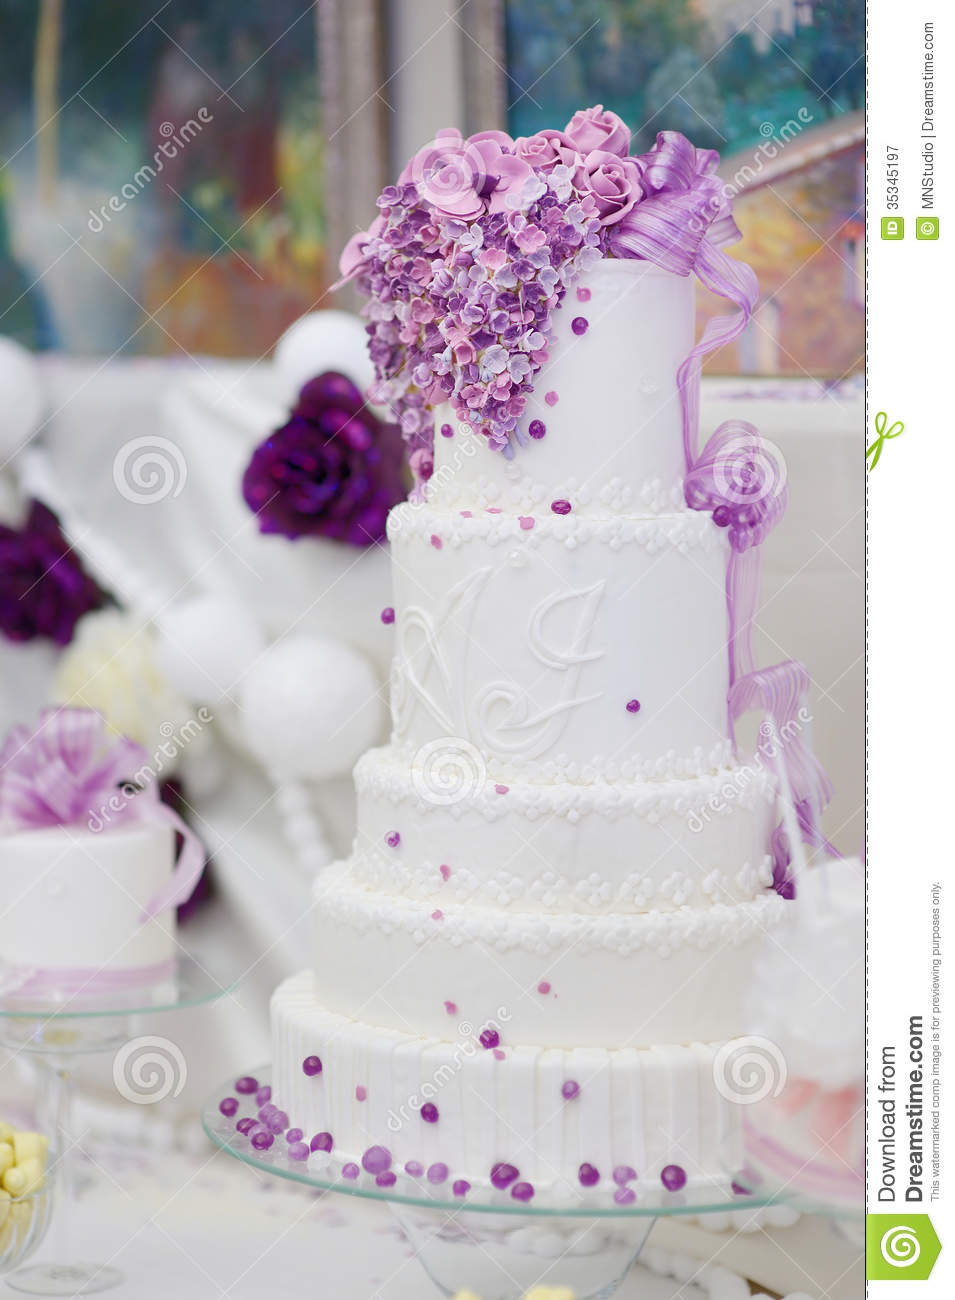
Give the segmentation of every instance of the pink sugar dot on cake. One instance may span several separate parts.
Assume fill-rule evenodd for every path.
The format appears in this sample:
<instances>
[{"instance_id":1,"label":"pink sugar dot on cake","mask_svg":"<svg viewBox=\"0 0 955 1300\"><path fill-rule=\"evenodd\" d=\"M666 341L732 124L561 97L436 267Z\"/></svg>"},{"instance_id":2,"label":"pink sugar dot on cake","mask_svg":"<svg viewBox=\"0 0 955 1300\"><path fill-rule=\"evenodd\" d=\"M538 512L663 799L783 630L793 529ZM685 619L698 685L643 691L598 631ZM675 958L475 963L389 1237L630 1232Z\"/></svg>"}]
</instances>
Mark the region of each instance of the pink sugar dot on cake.
<instances>
[{"instance_id":1,"label":"pink sugar dot on cake","mask_svg":"<svg viewBox=\"0 0 955 1300\"><path fill-rule=\"evenodd\" d=\"M384 608L381 612L380 617L382 623L386 625L394 624L395 620L395 612L394 608L389 606Z\"/></svg>"},{"instance_id":2,"label":"pink sugar dot on cake","mask_svg":"<svg viewBox=\"0 0 955 1300\"><path fill-rule=\"evenodd\" d=\"M451 868L447 865L443 864L439 866L439 872L442 878L442 880L446 882L449 878L451 874Z\"/></svg>"},{"instance_id":3,"label":"pink sugar dot on cake","mask_svg":"<svg viewBox=\"0 0 955 1300\"><path fill-rule=\"evenodd\" d=\"M463 510L459 512L462 517L467 518L473 518L473 513L468 510Z\"/></svg>"},{"instance_id":4,"label":"pink sugar dot on cake","mask_svg":"<svg viewBox=\"0 0 955 1300\"><path fill-rule=\"evenodd\" d=\"M544 400L547 405L552 407L556 405L559 400L559 396L557 392L553 390L546 392Z\"/></svg>"},{"instance_id":5,"label":"pink sugar dot on cake","mask_svg":"<svg viewBox=\"0 0 955 1300\"><path fill-rule=\"evenodd\" d=\"M364 1102L367 1098L367 1090L365 1086L360 1084L356 1086L355 1095L357 1101Z\"/></svg>"},{"instance_id":6,"label":"pink sugar dot on cake","mask_svg":"<svg viewBox=\"0 0 955 1300\"><path fill-rule=\"evenodd\" d=\"M458 1011L457 1005L455 1002L446 1000L443 1004L448 1015L456 1015Z\"/></svg>"},{"instance_id":7,"label":"pink sugar dot on cake","mask_svg":"<svg viewBox=\"0 0 955 1300\"><path fill-rule=\"evenodd\" d=\"M552 512L558 515L565 516L572 511L571 503L565 499L557 499L551 503L551 508Z\"/></svg>"},{"instance_id":8,"label":"pink sugar dot on cake","mask_svg":"<svg viewBox=\"0 0 955 1300\"><path fill-rule=\"evenodd\" d=\"M531 516L519 516L519 524L521 529L525 531L531 530L535 525L535 519Z\"/></svg>"},{"instance_id":9,"label":"pink sugar dot on cake","mask_svg":"<svg viewBox=\"0 0 955 1300\"><path fill-rule=\"evenodd\" d=\"M430 538L430 544L436 549L440 550L444 544L441 539L437 534L432 534Z\"/></svg>"},{"instance_id":10,"label":"pink sugar dot on cake","mask_svg":"<svg viewBox=\"0 0 955 1300\"><path fill-rule=\"evenodd\" d=\"M492 1056L497 1060L506 1060L506 1053L499 1048L494 1048L496 1049L492 1049Z\"/></svg>"},{"instance_id":11,"label":"pink sugar dot on cake","mask_svg":"<svg viewBox=\"0 0 955 1300\"><path fill-rule=\"evenodd\" d=\"M589 288L581 286L577 288L576 292L577 300L583 303L590 301L592 294Z\"/></svg>"},{"instance_id":12,"label":"pink sugar dot on cake","mask_svg":"<svg viewBox=\"0 0 955 1300\"><path fill-rule=\"evenodd\" d=\"M640 711L641 707L640 701L634 698L628 701L626 705L627 711L632 714L636 714Z\"/></svg>"},{"instance_id":13,"label":"pink sugar dot on cake","mask_svg":"<svg viewBox=\"0 0 955 1300\"><path fill-rule=\"evenodd\" d=\"M561 1090L561 1094L565 1100L573 1100L577 1098L580 1092L580 1086L578 1082L574 1080L566 1080L562 1086Z\"/></svg>"},{"instance_id":14,"label":"pink sugar dot on cake","mask_svg":"<svg viewBox=\"0 0 955 1300\"><path fill-rule=\"evenodd\" d=\"M488 507L485 512L491 514L498 514L502 513L501 508Z\"/></svg>"},{"instance_id":15,"label":"pink sugar dot on cake","mask_svg":"<svg viewBox=\"0 0 955 1300\"><path fill-rule=\"evenodd\" d=\"M551 990L551 985L549 981L543 980L537 985L537 990L540 994L545 995L549 994Z\"/></svg>"},{"instance_id":16,"label":"pink sugar dot on cake","mask_svg":"<svg viewBox=\"0 0 955 1300\"><path fill-rule=\"evenodd\" d=\"M386 837L386 842L390 848L394 848L398 847L401 841L401 837L399 831L391 831Z\"/></svg>"},{"instance_id":17,"label":"pink sugar dot on cake","mask_svg":"<svg viewBox=\"0 0 955 1300\"><path fill-rule=\"evenodd\" d=\"M435 909L431 915L431 919L437 921L441 921L445 918L443 912L439 909Z\"/></svg>"},{"instance_id":18,"label":"pink sugar dot on cake","mask_svg":"<svg viewBox=\"0 0 955 1300\"><path fill-rule=\"evenodd\" d=\"M509 791L508 785L496 784L494 788L496 793L500 795L506 795Z\"/></svg>"}]
</instances>

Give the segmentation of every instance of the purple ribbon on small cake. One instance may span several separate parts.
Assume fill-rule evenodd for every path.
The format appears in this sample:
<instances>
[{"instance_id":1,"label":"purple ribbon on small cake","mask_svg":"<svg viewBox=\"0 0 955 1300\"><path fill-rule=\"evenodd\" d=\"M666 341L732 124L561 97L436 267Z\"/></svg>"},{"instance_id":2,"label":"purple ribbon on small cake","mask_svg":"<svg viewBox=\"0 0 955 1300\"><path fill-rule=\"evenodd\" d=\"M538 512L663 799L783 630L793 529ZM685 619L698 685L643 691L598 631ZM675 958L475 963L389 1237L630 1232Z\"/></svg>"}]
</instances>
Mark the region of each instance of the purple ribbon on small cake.
<instances>
[{"instance_id":1,"label":"purple ribbon on small cake","mask_svg":"<svg viewBox=\"0 0 955 1300\"><path fill-rule=\"evenodd\" d=\"M127 738L111 734L103 717L93 710L67 707L45 710L35 730L23 725L12 729L0 753L0 824L12 831L68 827L89 829L94 819L105 824L102 833L109 834L109 827L148 823L168 825L183 839L177 863L168 883L147 903L140 920L145 921L185 901L194 889L204 866L204 851L196 836L174 810L162 802L146 750Z\"/></svg>"}]
</instances>

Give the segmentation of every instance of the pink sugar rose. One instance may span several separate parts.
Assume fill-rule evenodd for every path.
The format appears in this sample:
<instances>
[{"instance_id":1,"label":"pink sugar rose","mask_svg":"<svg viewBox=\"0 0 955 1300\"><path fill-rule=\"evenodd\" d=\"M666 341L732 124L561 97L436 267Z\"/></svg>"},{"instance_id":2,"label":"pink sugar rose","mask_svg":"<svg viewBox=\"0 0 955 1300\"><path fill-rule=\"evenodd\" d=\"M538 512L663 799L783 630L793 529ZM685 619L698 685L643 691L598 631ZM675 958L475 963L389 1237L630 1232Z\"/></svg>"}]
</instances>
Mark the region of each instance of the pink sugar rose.
<instances>
[{"instance_id":1,"label":"pink sugar rose","mask_svg":"<svg viewBox=\"0 0 955 1300\"><path fill-rule=\"evenodd\" d=\"M546 129L531 136L518 138L514 143L515 154L536 169L546 171L557 165L562 164L575 167L579 160L577 148L565 133L557 130Z\"/></svg>"},{"instance_id":2,"label":"pink sugar rose","mask_svg":"<svg viewBox=\"0 0 955 1300\"><path fill-rule=\"evenodd\" d=\"M598 149L589 153L575 172L574 183L579 193L593 199L602 224L606 226L620 221L644 195L641 164L632 158L620 156Z\"/></svg>"},{"instance_id":3,"label":"pink sugar rose","mask_svg":"<svg viewBox=\"0 0 955 1300\"><path fill-rule=\"evenodd\" d=\"M519 194L526 181L533 177L533 170L527 162L512 153L513 142L501 132L489 131L468 138L467 146L479 159L483 182L480 186L480 194L487 200L490 212L506 211L508 195Z\"/></svg>"},{"instance_id":4,"label":"pink sugar rose","mask_svg":"<svg viewBox=\"0 0 955 1300\"><path fill-rule=\"evenodd\" d=\"M579 152L586 155L595 150L601 150L619 156L627 155L630 145L630 131L622 119L610 110L606 110L599 104L593 107L576 112L567 126L564 133Z\"/></svg>"}]
</instances>

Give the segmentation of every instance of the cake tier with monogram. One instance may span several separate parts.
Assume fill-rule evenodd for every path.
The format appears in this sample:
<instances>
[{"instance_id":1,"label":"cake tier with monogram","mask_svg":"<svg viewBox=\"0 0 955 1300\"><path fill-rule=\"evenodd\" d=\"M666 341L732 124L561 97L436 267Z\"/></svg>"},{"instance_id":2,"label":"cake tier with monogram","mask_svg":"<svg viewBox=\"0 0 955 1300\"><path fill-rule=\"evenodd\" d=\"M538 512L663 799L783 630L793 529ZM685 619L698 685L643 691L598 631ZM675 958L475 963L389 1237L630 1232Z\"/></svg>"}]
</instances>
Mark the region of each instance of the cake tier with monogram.
<instances>
[{"instance_id":1,"label":"cake tier with monogram","mask_svg":"<svg viewBox=\"0 0 955 1300\"><path fill-rule=\"evenodd\" d=\"M390 408L406 437L415 490L388 518L395 588L391 742L358 762L358 838L350 858L323 871L315 884L313 968L283 983L273 997L274 1097L263 1105L261 1143L287 1120L304 1134L313 1160L339 1158L345 1177L446 1183L455 1196L487 1185L519 1200L563 1188L632 1201L639 1185L671 1189L728 1178L743 1163L741 1113L725 1064L746 1026L744 1001L760 939L782 923L792 891L776 796L781 763L805 838L819 842L818 816L830 793L803 733L806 672L795 662L757 670L751 648L760 544L785 509L784 467L751 426L730 422L698 447L698 385L702 356L741 333L758 297L753 273L722 250L737 233L713 155L666 131L649 152L631 157L628 127L600 106L576 114L566 128L514 140L500 132L440 133L381 194L376 222L347 246L341 268L365 292L375 400ZM696 278L729 302L733 314L710 321L697 341L693 307ZM755 757L739 753L733 727L751 709L763 715L766 740Z\"/></svg>"},{"instance_id":2,"label":"cake tier with monogram","mask_svg":"<svg viewBox=\"0 0 955 1300\"><path fill-rule=\"evenodd\" d=\"M160 800L153 762L140 746L111 732L100 714L83 708L57 708L45 712L34 727L15 726L0 752L0 867L4 900L0 915L0 990L5 996L39 1000L114 995L168 978L176 966L175 906L189 898L201 872L205 856L197 839L174 810ZM177 834L182 845L176 860Z\"/></svg>"}]
</instances>

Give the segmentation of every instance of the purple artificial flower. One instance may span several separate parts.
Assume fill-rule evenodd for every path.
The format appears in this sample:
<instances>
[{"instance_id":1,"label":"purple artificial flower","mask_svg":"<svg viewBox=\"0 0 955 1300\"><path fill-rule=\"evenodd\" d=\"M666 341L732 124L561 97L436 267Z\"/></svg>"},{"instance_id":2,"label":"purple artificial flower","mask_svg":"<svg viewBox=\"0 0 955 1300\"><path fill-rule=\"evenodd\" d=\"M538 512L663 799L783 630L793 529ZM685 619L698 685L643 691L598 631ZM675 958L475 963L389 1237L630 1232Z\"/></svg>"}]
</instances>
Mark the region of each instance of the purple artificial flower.
<instances>
[{"instance_id":1,"label":"purple artificial flower","mask_svg":"<svg viewBox=\"0 0 955 1300\"><path fill-rule=\"evenodd\" d=\"M12 641L21 642L44 636L61 645L67 645L72 639L76 623L86 613L101 606L107 597L84 568L79 557L63 536L56 516L41 502L33 500L23 527L17 528L0 524L0 631Z\"/></svg>"},{"instance_id":2,"label":"purple artificial flower","mask_svg":"<svg viewBox=\"0 0 955 1300\"><path fill-rule=\"evenodd\" d=\"M594 150L602 150L618 156L624 156L629 152L631 133L625 122L611 110L604 110L602 104L576 112L566 127L564 133L580 153L586 154Z\"/></svg>"},{"instance_id":3,"label":"purple artificial flower","mask_svg":"<svg viewBox=\"0 0 955 1300\"><path fill-rule=\"evenodd\" d=\"M575 174L574 180L578 193L593 196L603 226L619 222L644 196L644 189L641 183L642 167L636 159L618 156L602 150L594 150L583 159Z\"/></svg>"},{"instance_id":4,"label":"purple artificial flower","mask_svg":"<svg viewBox=\"0 0 955 1300\"><path fill-rule=\"evenodd\" d=\"M401 446L395 426L381 422L366 406L358 389L345 375L329 371L309 381L302 389L288 421L256 448L242 479L243 499L257 515L260 531L295 538L306 535L335 538L363 548L384 539L387 512L405 496L401 470Z\"/></svg>"}]
</instances>

